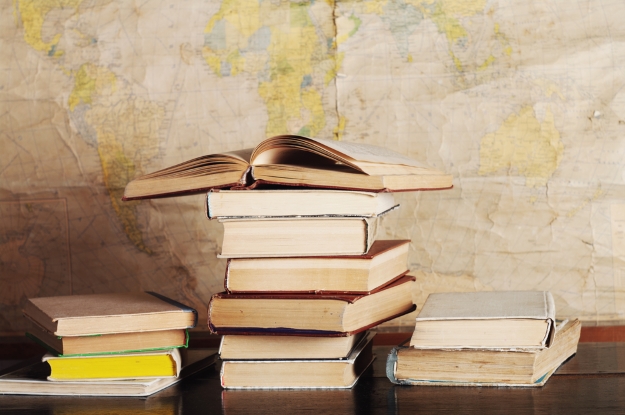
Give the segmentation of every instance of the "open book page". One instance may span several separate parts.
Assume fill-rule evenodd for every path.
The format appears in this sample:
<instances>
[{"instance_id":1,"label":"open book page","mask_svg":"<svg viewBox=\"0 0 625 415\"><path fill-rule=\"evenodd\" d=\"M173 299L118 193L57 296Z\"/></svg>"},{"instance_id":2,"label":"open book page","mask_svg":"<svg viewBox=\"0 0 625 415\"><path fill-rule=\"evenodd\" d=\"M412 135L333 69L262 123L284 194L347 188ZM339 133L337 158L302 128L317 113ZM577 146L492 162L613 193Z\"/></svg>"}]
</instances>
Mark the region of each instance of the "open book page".
<instances>
[{"instance_id":1,"label":"open book page","mask_svg":"<svg viewBox=\"0 0 625 415\"><path fill-rule=\"evenodd\" d=\"M338 165L343 165L370 175L419 174L429 173L440 174L442 173L422 165L415 161L391 150L371 145L355 143L340 142L331 140L311 138L299 136L285 135L270 138L260 143L252 154L251 164L256 166L263 165L295 165L303 167L326 168L334 168Z\"/></svg>"},{"instance_id":2,"label":"open book page","mask_svg":"<svg viewBox=\"0 0 625 415\"><path fill-rule=\"evenodd\" d=\"M416 167L428 168L428 167L408 157L389 149L382 147L366 144L331 140L325 139L309 138L318 144L332 149L357 162L365 162L391 164L398 164Z\"/></svg>"},{"instance_id":3,"label":"open book page","mask_svg":"<svg viewBox=\"0 0 625 415\"><path fill-rule=\"evenodd\" d=\"M247 148L249 149L245 149L227 152L223 153L225 155L233 157L245 162L249 164L251 159L252 154L254 150L253 148Z\"/></svg>"},{"instance_id":4,"label":"open book page","mask_svg":"<svg viewBox=\"0 0 625 415\"><path fill-rule=\"evenodd\" d=\"M233 168L227 166L230 164L245 166L249 165L253 148L234 151L205 155L177 164L173 166L144 175L135 180L143 180L152 178L165 176L169 177L190 176L197 174L205 174L206 168L213 172L232 171ZM241 171L241 168L236 169Z\"/></svg>"}]
</instances>

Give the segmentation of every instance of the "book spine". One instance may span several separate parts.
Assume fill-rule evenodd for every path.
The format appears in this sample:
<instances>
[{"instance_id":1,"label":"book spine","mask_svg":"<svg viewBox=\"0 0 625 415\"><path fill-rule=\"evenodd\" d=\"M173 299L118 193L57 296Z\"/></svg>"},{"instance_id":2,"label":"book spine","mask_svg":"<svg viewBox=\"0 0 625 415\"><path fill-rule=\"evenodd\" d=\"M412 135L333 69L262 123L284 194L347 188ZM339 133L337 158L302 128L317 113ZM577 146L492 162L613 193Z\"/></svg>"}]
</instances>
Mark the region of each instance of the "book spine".
<instances>
[{"instance_id":1,"label":"book spine","mask_svg":"<svg viewBox=\"0 0 625 415\"><path fill-rule=\"evenodd\" d=\"M397 355L398 347L394 347L390 352L387 358L386 363L386 375L389 380L394 384L400 384L400 383L395 376L397 361Z\"/></svg>"},{"instance_id":2,"label":"book spine","mask_svg":"<svg viewBox=\"0 0 625 415\"><path fill-rule=\"evenodd\" d=\"M211 317L212 311L213 300L216 296L214 294L209 301L207 308L207 320L209 331L213 334L217 334L216 327L213 325Z\"/></svg>"},{"instance_id":3,"label":"book spine","mask_svg":"<svg viewBox=\"0 0 625 415\"><path fill-rule=\"evenodd\" d=\"M229 282L229 273L232 259L228 259L227 262L225 271L224 284L224 288L226 292L231 292L228 286Z\"/></svg>"},{"instance_id":4,"label":"book spine","mask_svg":"<svg viewBox=\"0 0 625 415\"><path fill-rule=\"evenodd\" d=\"M364 218L365 228L365 243L363 255L367 253L373 244L376 238L377 231L378 225L378 217L371 218Z\"/></svg>"},{"instance_id":5,"label":"book spine","mask_svg":"<svg viewBox=\"0 0 625 415\"><path fill-rule=\"evenodd\" d=\"M194 315L194 321L192 325L187 328L194 328L197 324L198 318L198 314L196 310L190 307L164 296L157 293L148 291L146 293L151 295L161 300L179 308L184 312L191 313Z\"/></svg>"},{"instance_id":6,"label":"book spine","mask_svg":"<svg viewBox=\"0 0 625 415\"><path fill-rule=\"evenodd\" d=\"M210 206L210 200L211 194L213 190L209 190L206 196L205 211L205 213L207 217L209 220L213 219Z\"/></svg>"}]
</instances>

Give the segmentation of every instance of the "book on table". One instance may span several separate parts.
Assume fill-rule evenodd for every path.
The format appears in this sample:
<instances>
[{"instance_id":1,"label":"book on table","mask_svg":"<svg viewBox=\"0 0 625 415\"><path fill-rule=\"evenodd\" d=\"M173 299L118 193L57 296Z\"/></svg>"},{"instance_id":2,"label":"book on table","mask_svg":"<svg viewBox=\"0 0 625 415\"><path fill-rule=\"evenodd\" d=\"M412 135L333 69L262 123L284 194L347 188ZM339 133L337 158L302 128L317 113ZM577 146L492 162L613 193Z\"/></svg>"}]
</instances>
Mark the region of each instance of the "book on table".
<instances>
[{"instance_id":1,"label":"book on table","mask_svg":"<svg viewBox=\"0 0 625 415\"><path fill-rule=\"evenodd\" d=\"M491 292L462 292L429 294L417 317L414 331L410 342L411 346L419 348L542 348L549 347L555 331L555 304L551 293L544 291L495 291Z\"/></svg>"},{"instance_id":2,"label":"book on table","mask_svg":"<svg viewBox=\"0 0 625 415\"><path fill-rule=\"evenodd\" d=\"M357 217L291 218L227 219L219 219L224 228L222 250L219 257L226 258L271 257L306 256L328 256L361 255L367 253L376 238L380 216L359 218Z\"/></svg>"},{"instance_id":3,"label":"book on table","mask_svg":"<svg viewBox=\"0 0 625 415\"><path fill-rule=\"evenodd\" d=\"M192 308L159 294L151 292L137 292L133 293L122 293L78 295L32 298L28 300L23 309L24 315L40 327L59 337L161 330L184 329L195 327L197 320L197 312Z\"/></svg>"},{"instance_id":4,"label":"book on table","mask_svg":"<svg viewBox=\"0 0 625 415\"><path fill-rule=\"evenodd\" d=\"M237 258L229 259L226 266L226 274L224 282L225 290L231 292L334 292L369 293L407 271L409 240L376 240L366 254L354 256L343 256L260 258Z\"/></svg>"},{"instance_id":5,"label":"book on table","mask_svg":"<svg viewBox=\"0 0 625 415\"><path fill-rule=\"evenodd\" d=\"M305 388L351 388L362 374L371 364L374 358L372 347L374 333L370 333L363 337L347 359L317 359L295 360L224 360L220 372L221 385L226 389L290 388L294 389Z\"/></svg>"},{"instance_id":6,"label":"book on table","mask_svg":"<svg viewBox=\"0 0 625 415\"><path fill-rule=\"evenodd\" d=\"M181 380L197 372L214 364L217 359L217 351L213 349L182 349L180 352L182 364L182 369L177 377L154 378L144 379L98 380L51 381L47 379L50 374L50 366L39 357L27 360L0 373L0 394L72 396L148 396L175 384Z\"/></svg>"},{"instance_id":7,"label":"book on table","mask_svg":"<svg viewBox=\"0 0 625 415\"><path fill-rule=\"evenodd\" d=\"M313 336L252 335L226 335L222 336L219 353L222 360L249 360L272 359L343 359L348 357L355 346L369 332L365 331L349 336L335 337Z\"/></svg>"},{"instance_id":8,"label":"book on table","mask_svg":"<svg viewBox=\"0 0 625 415\"><path fill-rule=\"evenodd\" d=\"M183 347L187 347L188 341L188 334L186 329L174 329L172 330L164 330L106 334L97 334L81 336L69 336L61 337L44 330L35 330L25 335L44 347L53 354L61 356L119 353L125 353L154 350L159 350Z\"/></svg>"},{"instance_id":9,"label":"book on table","mask_svg":"<svg viewBox=\"0 0 625 415\"><path fill-rule=\"evenodd\" d=\"M392 193L374 193L370 192L299 188L294 188L248 191L215 189L208 192L206 200L206 214L209 219L220 218L313 216L345 216L368 217L377 216L398 206Z\"/></svg>"},{"instance_id":10,"label":"book on table","mask_svg":"<svg viewBox=\"0 0 625 415\"><path fill-rule=\"evenodd\" d=\"M576 353L580 335L581 323L577 320L569 321L567 320L558 325L551 347L543 349L530 348L522 349L420 349L408 346L400 346L392 350L387 359L387 375L393 383L411 385L456 386L542 386L563 362Z\"/></svg>"},{"instance_id":11,"label":"book on table","mask_svg":"<svg viewBox=\"0 0 625 415\"><path fill-rule=\"evenodd\" d=\"M375 191L399 191L452 188L452 177L391 150L371 145L289 135L267 138L254 148L203 156L142 176L127 184L124 194L124 200L169 196L201 192L214 188L226 188L252 186L267 184Z\"/></svg>"},{"instance_id":12,"label":"book on table","mask_svg":"<svg viewBox=\"0 0 625 415\"><path fill-rule=\"evenodd\" d=\"M210 331L217 334L267 334L345 336L357 333L415 310L411 293L415 278L411 276L405 275L369 294L296 294L276 293L254 294L234 294L225 292L214 294L208 304L208 323Z\"/></svg>"},{"instance_id":13,"label":"book on table","mask_svg":"<svg viewBox=\"0 0 625 415\"><path fill-rule=\"evenodd\" d=\"M47 380L60 381L91 380L110 380L133 379L178 377L182 363L179 349L175 348L162 351L143 352L124 354L113 354L61 357L47 354L41 359L50 365L51 373Z\"/></svg>"}]
</instances>

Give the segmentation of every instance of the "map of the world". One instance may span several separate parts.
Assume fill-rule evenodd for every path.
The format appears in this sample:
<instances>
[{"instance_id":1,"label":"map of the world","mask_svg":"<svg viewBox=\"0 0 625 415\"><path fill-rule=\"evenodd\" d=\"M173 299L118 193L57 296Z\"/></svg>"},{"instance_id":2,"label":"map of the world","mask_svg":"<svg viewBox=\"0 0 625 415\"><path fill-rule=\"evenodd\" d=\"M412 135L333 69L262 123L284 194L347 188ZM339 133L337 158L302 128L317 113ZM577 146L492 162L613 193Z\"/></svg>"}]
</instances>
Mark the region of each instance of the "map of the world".
<instances>
[{"instance_id":1,"label":"map of the world","mask_svg":"<svg viewBox=\"0 0 625 415\"><path fill-rule=\"evenodd\" d=\"M20 310L27 297L147 290L156 291L198 308L202 317L211 294L223 290L225 260L217 258L223 233L219 222L206 220L203 195L122 203L123 188L132 178L205 154L252 147L266 137L287 133L384 146L454 175L452 190L396 194L400 209L383 218L382 237L411 239L409 267L418 282L413 297L419 307L431 291L550 290L555 298L559 317L579 317L590 322L625 318L625 3L618 1L363 0L359 1L309 0L134 1L18 0L2 2L0 13L0 333L17 333L28 328ZM414 314L403 318L398 324L411 324Z\"/></svg>"}]
</instances>

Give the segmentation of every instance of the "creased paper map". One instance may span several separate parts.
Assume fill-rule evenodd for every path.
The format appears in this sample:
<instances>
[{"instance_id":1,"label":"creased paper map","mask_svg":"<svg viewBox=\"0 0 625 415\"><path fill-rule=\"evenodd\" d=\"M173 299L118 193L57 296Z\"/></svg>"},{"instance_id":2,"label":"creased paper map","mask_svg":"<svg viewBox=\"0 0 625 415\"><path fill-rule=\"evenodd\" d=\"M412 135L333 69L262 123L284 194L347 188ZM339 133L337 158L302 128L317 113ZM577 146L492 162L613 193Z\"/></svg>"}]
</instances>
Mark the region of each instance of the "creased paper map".
<instances>
[{"instance_id":1,"label":"creased paper map","mask_svg":"<svg viewBox=\"0 0 625 415\"><path fill-rule=\"evenodd\" d=\"M211 294L222 290L225 262L215 257L221 242L221 224L204 220L202 195L122 204L123 186L132 178L203 154L252 147L266 137L281 134L300 134L349 142L382 145L454 175L454 190L397 195L402 208L383 220L384 236L412 239L409 266L419 280L413 297L418 306L433 291L512 290L551 290L560 316L602 321L625 319L625 3L616 1L485 1L475 0L327 1L243 0L201 1L102 2L13 0L0 5L0 333L18 333L27 327L19 309L28 296L137 290L154 290L204 310ZM412 315L399 322L411 325Z\"/></svg>"}]
</instances>

